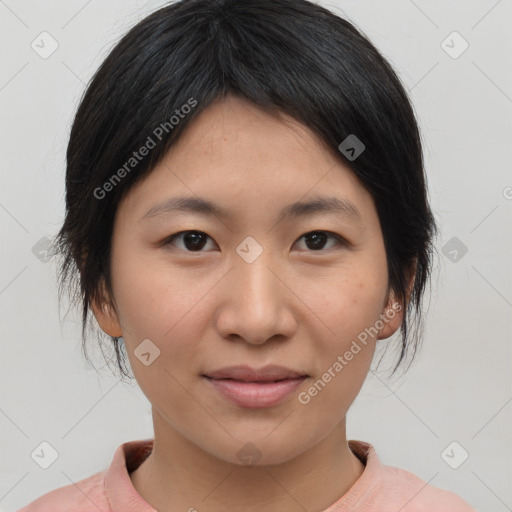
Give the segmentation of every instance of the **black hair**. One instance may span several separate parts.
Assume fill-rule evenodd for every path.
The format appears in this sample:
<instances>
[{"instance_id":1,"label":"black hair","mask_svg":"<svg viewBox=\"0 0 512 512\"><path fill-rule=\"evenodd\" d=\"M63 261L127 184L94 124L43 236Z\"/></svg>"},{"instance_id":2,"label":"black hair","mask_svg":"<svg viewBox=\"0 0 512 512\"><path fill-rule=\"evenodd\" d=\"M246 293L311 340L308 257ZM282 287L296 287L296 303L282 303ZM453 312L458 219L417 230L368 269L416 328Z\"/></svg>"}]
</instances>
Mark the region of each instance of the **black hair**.
<instances>
[{"instance_id":1,"label":"black hair","mask_svg":"<svg viewBox=\"0 0 512 512\"><path fill-rule=\"evenodd\" d=\"M429 205L419 128L405 88L389 63L365 35L347 20L308 0L183 0L165 5L139 22L122 37L96 71L82 97L72 125L67 152L65 220L56 238L56 247L63 257L59 270L59 293L68 284L74 300L82 305L82 347L86 356L86 329L94 298L113 305L110 275L111 240L115 213L120 201L134 185L150 173L188 125L208 105L229 95L236 95L273 114L285 113L307 126L350 167L374 199L385 243L389 284L396 300L404 306L400 351L393 373L410 352L413 357L421 338L422 297L431 272L436 225ZM339 149L340 143L353 134L366 146L355 160ZM128 377L123 339L112 337L119 370ZM136 159L133 155L143 147L151 147L144 158ZM414 274L413 287L408 291L408 277ZM414 318L416 330L410 330Z\"/></svg>"}]
</instances>

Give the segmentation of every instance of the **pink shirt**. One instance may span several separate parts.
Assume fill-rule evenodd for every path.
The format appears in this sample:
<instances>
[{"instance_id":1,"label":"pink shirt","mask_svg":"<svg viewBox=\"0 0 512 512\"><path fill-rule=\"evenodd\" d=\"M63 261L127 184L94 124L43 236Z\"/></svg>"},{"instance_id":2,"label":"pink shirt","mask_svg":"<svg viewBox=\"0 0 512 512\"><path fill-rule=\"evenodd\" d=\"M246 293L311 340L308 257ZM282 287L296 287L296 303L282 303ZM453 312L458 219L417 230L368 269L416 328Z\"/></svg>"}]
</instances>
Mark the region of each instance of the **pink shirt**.
<instances>
[{"instance_id":1,"label":"pink shirt","mask_svg":"<svg viewBox=\"0 0 512 512\"><path fill-rule=\"evenodd\" d=\"M403 512L477 512L454 493L431 486L413 474L404 470L381 464L373 447L367 443L351 440L349 446L365 465L365 469L361 476L353 485L346 494L323 512ZM109 468L73 484L52 491L42 496L17 512L157 512L138 493L131 483L129 473L135 470L152 451L153 439L126 442L118 447Z\"/></svg>"}]
</instances>

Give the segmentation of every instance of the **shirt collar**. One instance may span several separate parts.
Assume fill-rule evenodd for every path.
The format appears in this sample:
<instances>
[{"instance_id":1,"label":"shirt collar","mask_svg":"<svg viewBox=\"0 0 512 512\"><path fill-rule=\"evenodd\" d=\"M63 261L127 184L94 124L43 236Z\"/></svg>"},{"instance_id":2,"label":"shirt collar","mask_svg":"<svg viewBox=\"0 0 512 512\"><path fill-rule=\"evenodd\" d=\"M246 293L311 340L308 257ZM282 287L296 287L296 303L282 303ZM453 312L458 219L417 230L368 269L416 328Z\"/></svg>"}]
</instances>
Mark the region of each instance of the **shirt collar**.
<instances>
[{"instance_id":1,"label":"shirt collar","mask_svg":"<svg viewBox=\"0 0 512 512\"><path fill-rule=\"evenodd\" d=\"M118 447L114 455L113 460L105 476L105 490L112 512L158 512L143 499L134 487L130 478L130 473L137 469L152 451L154 439L147 439L127 442ZM382 467L377 455L372 445L361 441L351 440L347 442L351 450L361 461L365 465L365 469L360 477L352 486L346 494L324 512L338 511L341 506L349 508L355 506L371 489L379 480Z\"/></svg>"},{"instance_id":2,"label":"shirt collar","mask_svg":"<svg viewBox=\"0 0 512 512\"><path fill-rule=\"evenodd\" d=\"M154 439L140 440L127 442L118 447L114 455L113 460L105 476L105 490L112 512L157 512L154 508L143 499L134 487L130 478L130 473L134 471L147 457L151 453L153 446Z\"/></svg>"}]
</instances>

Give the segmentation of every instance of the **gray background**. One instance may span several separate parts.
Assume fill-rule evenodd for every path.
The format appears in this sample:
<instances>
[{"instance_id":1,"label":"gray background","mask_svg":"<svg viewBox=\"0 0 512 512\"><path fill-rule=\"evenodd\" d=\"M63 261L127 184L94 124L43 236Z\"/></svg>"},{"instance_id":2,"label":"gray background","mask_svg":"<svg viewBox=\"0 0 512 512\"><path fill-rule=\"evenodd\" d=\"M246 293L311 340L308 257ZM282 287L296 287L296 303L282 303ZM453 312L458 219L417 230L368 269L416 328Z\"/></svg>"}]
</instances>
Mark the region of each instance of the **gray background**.
<instances>
[{"instance_id":1,"label":"gray background","mask_svg":"<svg viewBox=\"0 0 512 512\"><path fill-rule=\"evenodd\" d=\"M512 286L512 175L510 162L512 97L511 40L506 34L512 20L512 1L351 0L321 3L353 21L393 64L409 90L421 125L432 206L442 230L437 245L440 256L434 276L423 349L419 359L404 377L390 379L386 373L371 374L348 416L348 438L371 442L384 463L409 470L431 484L454 491L480 511L512 511L512 387L511 366ZM55 236L63 219L65 152L72 117L86 83L118 38L139 20L165 3L130 0L48 1L0 0L0 35L2 58L0 70L1 146L0 210L1 244L0 285L1 336L0 385L0 512L13 511L50 490L76 482L107 467L117 446L126 441L153 437L149 403L136 386L119 383L105 368L98 374L83 363L77 316L58 309L54 259L44 263L31 249L44 237ZM58 450L58 459L45 471L29 455L45 440ZM56 52L44 59L30 47L45 30L59 43ZM456 30L470 46L459 56L463 42L450 36ZM466 450L469 458L455 470L462 458Z\"/></svg>"}]
</instances>

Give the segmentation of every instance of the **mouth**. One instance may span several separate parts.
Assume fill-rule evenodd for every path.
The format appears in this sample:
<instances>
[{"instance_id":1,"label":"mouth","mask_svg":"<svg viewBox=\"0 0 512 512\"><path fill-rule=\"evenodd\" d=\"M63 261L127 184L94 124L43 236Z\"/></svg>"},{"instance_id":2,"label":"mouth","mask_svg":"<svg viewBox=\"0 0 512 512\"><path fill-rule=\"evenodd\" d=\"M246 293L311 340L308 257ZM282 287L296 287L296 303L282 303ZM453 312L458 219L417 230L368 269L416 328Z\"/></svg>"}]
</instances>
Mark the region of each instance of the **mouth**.
<instances>
[{"instance_id":1,"label":"mouth","mask_svg":"<svg viewBox=\"0 0 512 512\"><path fill-rule=\"evenodd\" d=\"M228 379L247 382L272 382L309 376L303 372L293 370L282 366L270 365L258 369L254 369L246 365L241 366L232 366L209 372L204 375L205 377L218 380L224 380Z\"/></svg>"},{"instance_id":2,"label":"mouth","mask_svg":"<svg viewBox=\"0 0 512 512\"><path fill-rule=\"evenodd\" d=\"M284 367L272 365L258 369L254 369L247 366L232 366L201 375L216 392L235 405L246 408L261 408L274 406L280 403L301 385L303 381L309 377L307 374Z\"/></svg>"}]
</instances>

